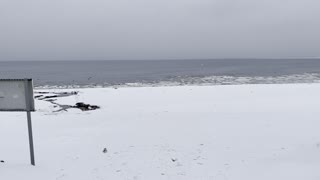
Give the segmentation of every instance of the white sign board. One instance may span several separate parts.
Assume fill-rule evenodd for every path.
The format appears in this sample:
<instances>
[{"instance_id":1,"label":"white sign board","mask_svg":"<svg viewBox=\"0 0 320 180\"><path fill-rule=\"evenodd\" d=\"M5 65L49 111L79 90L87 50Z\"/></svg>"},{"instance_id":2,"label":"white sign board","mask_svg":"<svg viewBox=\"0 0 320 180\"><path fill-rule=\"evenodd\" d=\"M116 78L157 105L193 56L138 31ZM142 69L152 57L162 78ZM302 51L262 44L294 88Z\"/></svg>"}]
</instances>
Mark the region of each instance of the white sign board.
<instances>
[{"instance_id":1,"label":"white sign board","mask_svg":"<svg viewBox=\"0 0 320 180\"><path fill-rule=\"evenodd\" d=\"M31 165L35 165L34 151L33 140L32 129L31 116L31 112L29 111L34 111L35 109L34 105L33 90L33 86L32 79L0 79L0 111L26 111L27 113L28 126L29 138L30 153Z\"/></svg>"},{"instance_id":2,"label":"white sign board","mask_svg":"<svg viewBox=\"0 0 320 180\"><path fill-rule=\"evenodd\" d=\"M35 107L34 108L33 88L33 84L31 79L0 79L0 111L34 111Z\"/></svg>"}]
</instances>

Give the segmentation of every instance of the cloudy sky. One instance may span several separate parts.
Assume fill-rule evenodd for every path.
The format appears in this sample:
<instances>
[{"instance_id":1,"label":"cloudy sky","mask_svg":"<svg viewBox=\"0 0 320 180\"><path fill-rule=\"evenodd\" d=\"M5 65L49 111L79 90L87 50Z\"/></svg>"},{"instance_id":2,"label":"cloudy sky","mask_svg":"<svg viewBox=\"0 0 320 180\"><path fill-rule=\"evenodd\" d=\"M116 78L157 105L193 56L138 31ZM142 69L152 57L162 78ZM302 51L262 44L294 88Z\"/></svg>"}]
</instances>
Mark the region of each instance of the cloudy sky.
<instances>
[{"instance_id":1,"label":"cloudy sky","mask_svg":"<svg viewBox=\"0 0 320 180\"><path fill-rule=\"evenodd\" d=\"M252 57L259 58L280 57L284 58L315 57L320 57L320 0L314 0L26 0L0 0L0 60L84 60L147 59L188 59L211 58L243 58Z\"/></svg>"}]
</instances>

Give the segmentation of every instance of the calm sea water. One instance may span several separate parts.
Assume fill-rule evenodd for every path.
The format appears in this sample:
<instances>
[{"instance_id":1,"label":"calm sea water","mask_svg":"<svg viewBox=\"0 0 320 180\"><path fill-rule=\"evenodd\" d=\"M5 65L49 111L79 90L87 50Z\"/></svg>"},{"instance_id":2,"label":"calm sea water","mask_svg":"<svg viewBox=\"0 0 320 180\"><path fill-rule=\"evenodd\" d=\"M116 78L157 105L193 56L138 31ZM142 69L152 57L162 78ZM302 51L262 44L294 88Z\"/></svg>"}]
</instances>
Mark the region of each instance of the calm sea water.
<instances>
[{"instance_id":1,"label":"calm sea water","mask_svg":"<svg viewBox=\"0 0 320 180\"><path fill-rule=\"evenodd\" d=\"M235 78L240 77L275 77L306 74L320 74L320 59L287 60L283 59L263 59L255 60L236 59L232 60L176 60L142 61L46 61L38 62L34 61L12 62L0 62L0 78L33 78L36 86L60 86L77 85L81 86L94 85L113 85L131 83L151 83L178 81L180 82L186 79L198 79L217 76L227 76Z\"/></svg>"}]
</instances>

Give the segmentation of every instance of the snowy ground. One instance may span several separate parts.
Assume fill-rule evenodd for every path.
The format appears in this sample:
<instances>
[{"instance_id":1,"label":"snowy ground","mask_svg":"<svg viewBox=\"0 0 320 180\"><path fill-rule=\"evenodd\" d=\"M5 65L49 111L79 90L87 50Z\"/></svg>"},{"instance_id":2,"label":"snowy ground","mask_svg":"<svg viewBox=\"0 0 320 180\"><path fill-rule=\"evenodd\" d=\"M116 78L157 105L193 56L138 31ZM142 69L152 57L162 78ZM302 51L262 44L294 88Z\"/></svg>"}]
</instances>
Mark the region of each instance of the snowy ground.
<instances>
[{"instance_id":1,"label":"snowy ground","mask_svg":"<svg viewBox=\"0 0 320 180\"><path fill-rule=\"evenodd\" d=\"M288 85L254 85L159 87L123 88L116 89L110 88L79 89L79 95L58 98L57 102L72 105L79 102L101 105L101 110L83 112L77 109L70 109L66 112L53 113L56 109L53 104L45 101L36 100L37 112L33 113L33 123L36 158L36 167L29 166L29 155L26 118L25 113L0 113L0 160L5 160L0 165L0 180L56 180L112 180L116 179L149 180L163 179L178 180L250 180L263 179L267 180L284 179L296 180L307 179L320 179L320 93L320 84L292 84ZM101 152L107 147L107 153ZM49 90L59 92L65 90Z\"/></svg>"}]
</instances>

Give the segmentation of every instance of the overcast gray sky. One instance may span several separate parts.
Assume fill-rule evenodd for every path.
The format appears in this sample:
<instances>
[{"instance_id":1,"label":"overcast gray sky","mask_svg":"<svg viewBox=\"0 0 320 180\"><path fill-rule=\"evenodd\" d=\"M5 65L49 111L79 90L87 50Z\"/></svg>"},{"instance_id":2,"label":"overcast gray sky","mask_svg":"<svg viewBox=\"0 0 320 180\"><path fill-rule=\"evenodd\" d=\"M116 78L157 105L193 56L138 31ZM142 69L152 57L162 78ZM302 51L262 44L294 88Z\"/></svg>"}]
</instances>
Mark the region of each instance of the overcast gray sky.
<instances>
[{"instance_id":1,"label":"overcast gray sky","mask_svg":"<svg viewBox=\"0 0 320 180\"><path fill-rule=\"evenodd\" d=\"M314 0L0 0L0 60L89 60L94 59L98 60L131 59L186 59L209 58L235 58L258 57L262 58L275 57L311 57L320 56L320 0Z\"/></svg>"}]
</instances>

